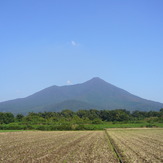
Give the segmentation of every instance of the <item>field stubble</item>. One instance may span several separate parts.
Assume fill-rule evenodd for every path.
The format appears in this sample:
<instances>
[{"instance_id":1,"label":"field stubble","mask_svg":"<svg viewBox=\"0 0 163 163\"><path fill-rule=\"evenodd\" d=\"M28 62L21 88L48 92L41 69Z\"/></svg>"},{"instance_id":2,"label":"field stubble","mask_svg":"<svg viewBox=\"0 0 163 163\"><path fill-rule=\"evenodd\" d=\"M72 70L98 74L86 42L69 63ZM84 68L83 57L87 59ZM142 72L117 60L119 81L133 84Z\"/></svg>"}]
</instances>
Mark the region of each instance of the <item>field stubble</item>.
<instances>
[{"instance_id":1,"label":"field stubble","mask_svg":"<svg viewBox=\"0 0 163 163\"><path fill-rule=\"evenodd\" d=\"M163 129L158 129L152 128L154 129L111 129L107 130L108 134L110 138L114 143L115 146L125 162L133 162L131 163L138 162L142 163L144 162L155 163L159 163L163 162Z\"/></svg>"},{"instance_id":2,"label":"field stubble","mask_svg":"<svg viewBox=\"0 0 163 163\"><path fill-rule=\"evenodd\" d=\"M113 146L117 150L115 150L121 158L123 162L136 163L142 163L146 162L153 163L153 162L157 163L163 162L163 129L146 129L109 129L105 131L107 132L101 131L32 131L12 132L0 133L0 162L5 163L58 163L118 163L119 161L109 141L111 141Z\"/></svg>"},{"instance_id":3,"label":"field stubble","mask_svg":"<svg viewBox=\"0 0 163 163\"><path fill-rule=\"evenodd\" d=\"M22 132L0 133L0 162L7 163L11 162L12 163L28 162L37 163L37 162L42 163L50 162L53 163L58 163L62 162L66 163L73 162L86 162L90 163L94 162L101 163L114 163L119 162L115 155L112 149L108 139L104 131L52 131L48 132L38 131L24 131Z\"/></svg>"}]
</instances>

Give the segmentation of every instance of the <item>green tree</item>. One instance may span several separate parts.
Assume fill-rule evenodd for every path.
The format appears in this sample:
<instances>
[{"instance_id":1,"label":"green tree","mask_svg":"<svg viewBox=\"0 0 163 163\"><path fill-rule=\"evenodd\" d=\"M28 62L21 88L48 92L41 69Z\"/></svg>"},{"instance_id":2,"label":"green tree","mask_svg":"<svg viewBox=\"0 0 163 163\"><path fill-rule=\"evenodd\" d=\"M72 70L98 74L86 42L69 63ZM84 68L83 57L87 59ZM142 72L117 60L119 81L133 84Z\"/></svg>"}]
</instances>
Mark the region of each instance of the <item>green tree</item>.
<instances>
[{"instance_id":1,"label":"green tree","mask_svg":"<svg viewBox=\"0 0 163 163\"><path fill-rule=\"evenodd\" d=\"M16 121L21 122L24 117L24 115L22 114L17 114L16 117Z\"/></svg>"},{"instance_id":2,"label":"green tree","mask_svg":"<svg viewBox=\"0 0 163 163\"><path fill-rule=\"evenodd\" d=\"M2 124L5 123L3 124L8 124L14 122L14 115L12 113L6 112L8 113L0 113L0 123Z\"/></svg>"}]
</instances>

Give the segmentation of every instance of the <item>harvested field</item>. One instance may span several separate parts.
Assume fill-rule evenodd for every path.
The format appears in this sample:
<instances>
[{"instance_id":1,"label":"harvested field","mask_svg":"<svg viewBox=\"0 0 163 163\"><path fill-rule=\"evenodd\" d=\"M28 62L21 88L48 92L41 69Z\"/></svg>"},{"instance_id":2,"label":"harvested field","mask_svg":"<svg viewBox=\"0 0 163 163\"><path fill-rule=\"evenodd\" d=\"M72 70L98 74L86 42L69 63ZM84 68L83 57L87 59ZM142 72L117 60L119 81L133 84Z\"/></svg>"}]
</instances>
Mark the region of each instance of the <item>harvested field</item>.
<instances>
[{"instance_id":1,"label":"harvested field","mask_svg":"<svg viewBox=\"0 0 163 163\"><path fill-rule=\"evenodd\" d=\"M44 131L23 131L21 132L12 132L0 133L0 162L7 163L21 163L25 162L26 163L30 162L35 163L63 163L72 163L78 162L91 163L95 162L100 163L114 163L119 162L110 144L107 136L104 131L52 131L48 132L48 131L42 132Z\"/></svg>"},{"instance_id":2,"label":"harvested field","mask_svg":"<svg viewBox=\"0 0 163 163\"><path fill-rule=\"evenodd\" d=\"M149 128L145 129L143 128L140 128L136 129L109 129L107 130L108 136L120 155L121 155L124 162L134 163L135 162L141 163L144 162L155 163L159 163L163 162L163 129Z\"/></svg>"}]
</instances>

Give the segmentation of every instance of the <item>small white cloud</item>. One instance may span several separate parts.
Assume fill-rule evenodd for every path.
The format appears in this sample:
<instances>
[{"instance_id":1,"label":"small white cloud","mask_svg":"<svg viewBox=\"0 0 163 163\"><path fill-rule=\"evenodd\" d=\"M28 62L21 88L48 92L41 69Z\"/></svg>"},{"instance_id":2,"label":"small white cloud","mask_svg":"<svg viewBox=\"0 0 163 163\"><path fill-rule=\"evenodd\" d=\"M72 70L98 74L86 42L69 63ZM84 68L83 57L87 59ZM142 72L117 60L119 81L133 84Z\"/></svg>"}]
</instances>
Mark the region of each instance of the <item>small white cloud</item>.
<instances>
[{"instance_id":1,"label":"small white cloud","mask_svg":"<svg viewBox=\"0 0 163 163\"><path fill-rule=\"evenodd\" d=\"M66 83L68 84L66 85L71 85L73 83L69 80L68 79Z\"/></svg>"},{"instance_id":2,"label":"small white cloud","mask_svg":"<svg viewBox=\"0 0 163 163\"><path fill-rule=\"evenodd\" d=\"M71 45L74 46L79 46L79 44L77 42L73 41L71 41Z\"/></svg>"}]
</instances>

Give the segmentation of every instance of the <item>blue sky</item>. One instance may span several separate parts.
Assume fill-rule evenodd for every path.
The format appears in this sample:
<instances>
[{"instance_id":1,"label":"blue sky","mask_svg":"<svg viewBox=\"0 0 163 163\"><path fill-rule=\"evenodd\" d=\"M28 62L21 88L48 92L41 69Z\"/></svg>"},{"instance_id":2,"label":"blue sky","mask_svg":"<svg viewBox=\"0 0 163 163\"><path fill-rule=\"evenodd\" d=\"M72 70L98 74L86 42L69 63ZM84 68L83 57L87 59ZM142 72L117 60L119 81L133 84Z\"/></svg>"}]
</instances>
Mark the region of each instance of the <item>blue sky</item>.
<instances>
[{"instance_id":1,"label":"blue sky","mask_svg":"<svg viewBox=\"0 0 163 163\"><path fill-rule=\"evenodd\" d=\"M27 96L47 87L54 85L61 85L81 83L95 77L99 77L110 83L126 90L131 93L147 99L158 101L163 103L163 98L162 94L163 90L163 9L163 0L115 0L36 0L7 0L5 1L0 1L0 101L3 101Z\"/></svg>"}]
</instances>

